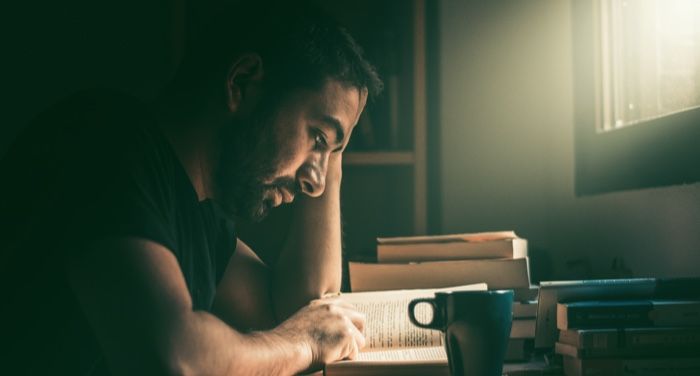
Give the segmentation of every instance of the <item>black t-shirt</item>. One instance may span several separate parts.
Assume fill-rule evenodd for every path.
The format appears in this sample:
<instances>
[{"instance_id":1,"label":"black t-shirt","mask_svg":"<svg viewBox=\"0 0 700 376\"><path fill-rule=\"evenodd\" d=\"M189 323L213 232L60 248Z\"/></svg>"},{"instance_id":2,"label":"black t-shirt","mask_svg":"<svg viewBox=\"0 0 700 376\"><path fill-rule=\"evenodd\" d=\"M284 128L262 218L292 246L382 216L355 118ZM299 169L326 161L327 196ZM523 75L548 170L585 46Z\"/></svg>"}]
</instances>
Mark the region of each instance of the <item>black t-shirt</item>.
<instances>
[{"instance_id":1,"label":"black t-shirt","mask_svg":"<svg viewBox=\"0 0 700 376\"><path fill-rule=\"evenodd\" d=\"M216 287L235 248L236 240L233 224L210 200L200 202L182 165L146 107L130 97L115 92L83 92L37 117L0 161L0 300L0 343L0 372L11 370L8 374L75 375L109 374L98 343L67 281L66 262L90 249L89 244L99 239L127 236L149 239L165 246L176 256L185 278L195 309L208 310L212 304Z\"/></svg>"}]
</instances>

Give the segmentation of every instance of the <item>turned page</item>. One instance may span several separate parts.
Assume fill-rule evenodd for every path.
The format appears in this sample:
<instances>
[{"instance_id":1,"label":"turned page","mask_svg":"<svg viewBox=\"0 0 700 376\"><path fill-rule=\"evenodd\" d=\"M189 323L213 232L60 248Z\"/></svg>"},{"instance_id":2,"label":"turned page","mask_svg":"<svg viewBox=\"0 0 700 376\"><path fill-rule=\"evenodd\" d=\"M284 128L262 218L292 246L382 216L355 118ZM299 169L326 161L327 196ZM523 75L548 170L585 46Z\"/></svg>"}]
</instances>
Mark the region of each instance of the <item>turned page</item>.
<instances>
[{"instance_id":1,"label":"turned page","mask_svg":"<svg viewBox=\"0 0 700 376\"><path fill-rule=\"evenodd\" d=\"M443 343L442 334L438 331L419 328L411 324L408 315L408 306L410 301L416 298L427 297L433 297L436 291L474 291L487 289L485 284L476 284L442 289L416 290L405 290L353 293L341 295L343 300L354 305L356 309L366 315L365 329L364 333L367 343L363 351L370 352L391 349L427 347L442 347ZM431 318L431 308L426 304L416 306L416 315L420 322L429 322Z\"/></svg>"},{"instance_id":2,"label":"turned page","mask_svg":"<svg viewBox=\"0 0 700 376\"><path fill-rule=\"evenodd\" d=\"M380 361L392 362L399 361L447 361L447 355L444 346L437 346L435 347L407 348L390 350L362 351L355 360L358 361L371 361L375 362Z\"/></svg>"}]
</instances>

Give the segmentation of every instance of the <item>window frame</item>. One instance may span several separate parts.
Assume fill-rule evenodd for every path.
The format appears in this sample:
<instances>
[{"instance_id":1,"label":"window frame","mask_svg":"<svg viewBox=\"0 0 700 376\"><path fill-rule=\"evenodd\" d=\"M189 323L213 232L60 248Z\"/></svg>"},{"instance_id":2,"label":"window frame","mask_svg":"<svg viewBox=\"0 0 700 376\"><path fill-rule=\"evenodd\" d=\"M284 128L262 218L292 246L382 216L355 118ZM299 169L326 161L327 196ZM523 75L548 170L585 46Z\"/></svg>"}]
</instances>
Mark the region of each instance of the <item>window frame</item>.
<instances>
[{"instance_id":1,"label":"window frame","mask_svg":"<svg viewBox=\"0 0 700 376\"><path fill-rule=\"evenodd\" d=\"M616 191L656 187L691 183L700 181L700 108L687 110L613 130L599 133L596 128L598 114L595 43L595 1L573 0L572 5L572 43L574 99L575 185L576 196L596 194Z\"/></svg>"}]
</instances>

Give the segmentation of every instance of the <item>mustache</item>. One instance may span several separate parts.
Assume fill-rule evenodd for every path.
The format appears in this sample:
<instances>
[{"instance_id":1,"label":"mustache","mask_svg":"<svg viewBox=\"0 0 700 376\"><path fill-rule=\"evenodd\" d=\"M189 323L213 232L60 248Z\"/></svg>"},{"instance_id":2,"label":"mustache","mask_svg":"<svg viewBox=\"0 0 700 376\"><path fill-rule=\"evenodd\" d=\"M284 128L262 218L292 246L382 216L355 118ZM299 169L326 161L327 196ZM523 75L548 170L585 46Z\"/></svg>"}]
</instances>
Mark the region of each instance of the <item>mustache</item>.
<instances>
[{"instance_id":1,"label":"mustache","mask_svg":"<svg viewBox=\"0 0 700 376\"><path fill-rule=\"evenodd\" d=\"M295 195L299 194L300 189L299 185L294 178L288 177L281 177L276 179L271 183L267 184L262 187L265 189L284 189Z\"/></svg>"}]
</instances>

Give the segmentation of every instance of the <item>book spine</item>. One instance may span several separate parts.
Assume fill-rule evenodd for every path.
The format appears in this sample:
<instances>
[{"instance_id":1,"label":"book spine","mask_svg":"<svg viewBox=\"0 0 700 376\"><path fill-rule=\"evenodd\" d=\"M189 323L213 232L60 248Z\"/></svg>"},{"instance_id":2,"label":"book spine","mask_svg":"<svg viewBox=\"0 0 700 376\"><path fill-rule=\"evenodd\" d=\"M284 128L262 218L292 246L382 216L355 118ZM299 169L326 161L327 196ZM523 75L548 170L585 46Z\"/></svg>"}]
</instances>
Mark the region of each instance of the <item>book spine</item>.
<instances>
[{"instance_id":1,"label":"book spine","mask_svg":"<svg viewBox=\"0 0 700 376\"><path fill-rule=\"evenodd\" d=\"M635 348L634 347L620 348L579 348L568 344L557 342L555 345L555 353L576 358L586 359L591 358L626 358L643 357L656 358L669 357L692 356L700 356L700 351L697 347L680 345L672 346L651 346Z\"/></svg>"},{"instance_id":2,"label":"book spine","mask_svg":"<svg viewBox=\"0 0 700 376\"><path fill-rule=\"evenodd\" d=\"M603 375L608 376L628 375L643 376L695 376L700 375L700 357L685 358L631 359L579 359L566 356L563 359L564 371L567 376L599 376Z\"/></svg>"},{"instance_id":3,"label":"book spine","mask_svg":"<svg viewBox=\"0 0 700 376\"><path fill-rule=\"evenodd\" d=\"M674 329L667 331L645 332L638 333L636 332L625 332L621 339L621 345L631 347L660 346L674 346L678 345L693 346L700 346L700 328L685 328L681 329Z\"/></svg>"},{"instance_id":4,"label":"book spine","mask_svg":"<svg viewBox=\"0 0 700 376\"><path fill-rule=\"evenodd\" d=\"M651 303L645 305L618 307L610 307L598 305L572 305L562 304L558 306L557 325L558 329L583 328L604 328L624 326L647 327L654 325L649 317L649 313L652 308Z\"/></svg>"},{"instance_id":5,"label":"book spine","mask_svg":"<svg viewBox=\"0 0 700 376\"><path fill-rule=\"evenodd\" d=\"M603 350L623 348L636 349L649 349L662 350L667 348L686 347L700 348L700 327L682 327L680 328L650 328L644 329L640 328L597 330L562 330L559 334L559 342L565 344L573 346L579 349L598 349Z\"/></svg>"},{"instance_id":6,"label":"book spine","mask_svg":"<svg viewBox=\"0 0 700 376\"><path fill-rule=\"evenodd\" d=\"M584 304L576 303L571 305L559 303L557 313L557 327L561 330L576 328L584 329L589 328L616 328L670 326L695 326L700 325L700 304L693 302L689 304L679 304L655 306L652 302L639 302L639 304L615 305L607 305L599 303Z\"/></svg>"}]
</instances>

